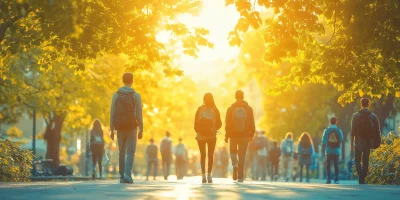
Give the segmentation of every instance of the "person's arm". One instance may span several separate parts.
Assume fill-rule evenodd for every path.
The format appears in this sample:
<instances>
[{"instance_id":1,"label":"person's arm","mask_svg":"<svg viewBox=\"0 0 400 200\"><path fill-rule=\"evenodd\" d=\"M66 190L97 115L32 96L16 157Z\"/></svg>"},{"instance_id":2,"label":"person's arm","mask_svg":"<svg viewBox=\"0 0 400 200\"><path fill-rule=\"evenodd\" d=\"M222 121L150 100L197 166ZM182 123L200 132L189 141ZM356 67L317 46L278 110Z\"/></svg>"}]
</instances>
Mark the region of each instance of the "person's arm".
<instances>
[{"instance_id":1,"label":"person's arm","mask_svg":"<svg viewBox=\"0 0 400 200\"><path fill-rule=\"evenodd\" d=\"M134 93L135 101L135 107L136 119L138 123L139 131L139 139L141 139L143 132L144 129L143 124L142 107L142 102L141 97L139 93Z\"/></svg>"},{"instance_id":2,"label":"person's arm","mask_svg":"<svg viewBox=\"0 0 400 200\"><path fill-rule=\"evenodd\" d=\"M231 107L229 108L228 109L226 113L225 124L225 132L226 132L225 136L225 140L227 140L231 135L231 131L232 121L231 117L232 113Z\"/></svg>"},{"instance_id":3,"label":"person's arm","mask_svg":"<svg viewBox=\"0 0 400 200\"><path fill-rule=\"evenodd\" d=\"M110 129L111 131L115 130L115 126L113 122L113 116L115 112L115 101L117 97L117 93L114 93L112 97L110 112Z\"/></svg>"},{"instance_id":4,"label":"person's arm","mask_svg":"<svg viewBox=\"0 0 400 200\"><path fill-rule=\"evenodd\" d=\"M379 133L380 133L381 128L380 130L380 124L378 119L376 115L374 113L373 118L373 122L375 129L376 127Z\"/></svg>"},{"instance_id":5,"label":"person's arm","mask_svg":"<svg viewBox=\"0 0 400 200\"><path fill-rule=\"evenodd\" d=\"M199 108L198 108L195 115L194 125L194 129L196 133L200 132L198 130L198 118Z\"/></svg>"},{"instance_id":6,"label":"person's arm","mask_svg":"<svg viewBox=\"0 0 400 200\"><path fill-rule=\"evenodd\" d=\"M248 107L250 118L250 125L249 123L250 127L249 126L250 130L249 128L250 133L250 137L253 137L255 132L255 123L253 111L251 107L250 106Z\"/></svg>"},{"instance_id":7,"label":"person's arm","mask_svg":"<svg viewBox=\"0 0 400 200\"><path fill-rule=\"evenodd\" d=\"M216 130L219 130L221 128L222 124L220 113L218 109L214 109L216 110L217 119L216 126Z\"/></svg>"},{"instance_id":8,"label":"person's arm","mask_svg":"<svg viewBox=\"0 0 400 200\"><path fill-rule=\"evenodd\" d=\"M354 141L356 133L356 131L357 117L356 119L357 114L354 114L352 118L351 127L351 149L355 148L354 147Z\"/></svg>"}]
</instances>

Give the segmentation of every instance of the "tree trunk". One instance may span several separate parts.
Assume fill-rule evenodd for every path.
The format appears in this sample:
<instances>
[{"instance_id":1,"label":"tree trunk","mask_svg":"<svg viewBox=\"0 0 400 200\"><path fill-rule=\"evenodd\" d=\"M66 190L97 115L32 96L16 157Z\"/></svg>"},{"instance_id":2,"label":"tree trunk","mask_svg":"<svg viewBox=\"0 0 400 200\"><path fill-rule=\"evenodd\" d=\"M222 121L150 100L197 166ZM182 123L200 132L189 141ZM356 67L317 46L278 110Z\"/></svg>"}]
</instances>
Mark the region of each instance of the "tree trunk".
<instances>
[{"instance_id":1,"label":"tree trunk","mask_svg":"<svg viewBox=\"0 0 400 200\"><path fill-rule=\"evenodd\" d=\"M55 114L47 125L46 127L46 131L44 137L45 138L47 142L47 146L46 159L52 159L54 167L58 167L60 162L59 158L61 135L62 126L65 118L65 115L61 115Z\"/></svg>"}]
</instances>

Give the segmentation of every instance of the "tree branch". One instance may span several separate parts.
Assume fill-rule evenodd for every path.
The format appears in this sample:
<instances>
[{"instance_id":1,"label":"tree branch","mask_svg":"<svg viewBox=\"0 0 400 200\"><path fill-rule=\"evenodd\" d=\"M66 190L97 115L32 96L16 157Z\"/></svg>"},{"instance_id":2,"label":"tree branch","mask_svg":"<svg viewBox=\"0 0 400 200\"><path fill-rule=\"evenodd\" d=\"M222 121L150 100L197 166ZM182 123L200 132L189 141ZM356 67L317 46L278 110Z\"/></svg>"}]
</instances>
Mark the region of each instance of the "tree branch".
<instances>
[{"instance_id":1,"label":"tree branch","mask_svg":"<svg viewBox=\"0 0 400 200\"><path fill-rule=\"evenodd\" d=\"M12 18L8 21L7 21L0 25L0 43L4 40L6 32L15 22L24 17L28 15L31 11L29 9L30 5L26 3L22 5L26 11L27 12L23 15L24 14L20 13L16 16Z\"/></svg>"}]
</instances>

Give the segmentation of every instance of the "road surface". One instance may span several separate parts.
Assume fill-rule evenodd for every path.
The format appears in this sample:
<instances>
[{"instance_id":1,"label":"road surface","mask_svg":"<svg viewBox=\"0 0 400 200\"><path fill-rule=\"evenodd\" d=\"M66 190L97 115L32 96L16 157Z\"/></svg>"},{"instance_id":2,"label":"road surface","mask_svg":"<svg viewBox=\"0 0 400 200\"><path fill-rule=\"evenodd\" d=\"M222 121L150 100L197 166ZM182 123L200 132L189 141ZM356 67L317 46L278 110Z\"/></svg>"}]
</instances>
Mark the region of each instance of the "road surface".
<instances>
[{"instance_id":1,"label":"road surface","mask_svg":"<svg viewBox=\"0 0 400 200\"><path fill-rule=\"evenodd\" d=\"M358 185L353 181L343 181L338 185L329 185L323 184L323 180L310 183L289 183L279 182L275 183L258 181L246 181L242 184L235 183L229 179L214 179L214 184L200 184L200 177L192 177L179 181L165 181L161 180L153 181L146 181L140 180L135 182L135 184L119 184L117 180L80 181L74 182L42 182L20 183L0 183L0 200L20 200L24 199L33 200L65 200L76 199L99 200L104 199L121 200L144 199L225 199L229 200L244 199L302 199L311 200L338 199L359 200L376 199L381 200L400 199L400 186L392 186Z\"/></svg>"}]
</instances>

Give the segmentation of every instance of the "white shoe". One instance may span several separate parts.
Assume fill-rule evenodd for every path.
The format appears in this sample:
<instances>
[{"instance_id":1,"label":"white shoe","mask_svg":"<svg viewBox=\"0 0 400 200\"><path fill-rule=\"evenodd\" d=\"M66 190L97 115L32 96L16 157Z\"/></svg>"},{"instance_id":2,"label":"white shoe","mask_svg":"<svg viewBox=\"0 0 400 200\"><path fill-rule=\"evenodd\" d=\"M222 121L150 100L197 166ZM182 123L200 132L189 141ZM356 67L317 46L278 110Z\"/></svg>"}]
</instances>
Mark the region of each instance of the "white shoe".
<instances>
[{"instance_id":1,"label":"white shoe","mask_svg":"<svg viewBox=\"0 0 400 200\"><path fill-rule=\"evenodd\" d=\"M134 182L133 178L132 177L128 175L124 175L124 183L126 183L133 184Z\"/></svg>"}]
</instances>

